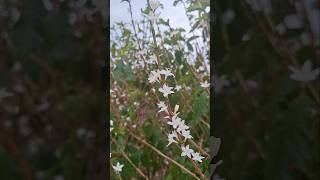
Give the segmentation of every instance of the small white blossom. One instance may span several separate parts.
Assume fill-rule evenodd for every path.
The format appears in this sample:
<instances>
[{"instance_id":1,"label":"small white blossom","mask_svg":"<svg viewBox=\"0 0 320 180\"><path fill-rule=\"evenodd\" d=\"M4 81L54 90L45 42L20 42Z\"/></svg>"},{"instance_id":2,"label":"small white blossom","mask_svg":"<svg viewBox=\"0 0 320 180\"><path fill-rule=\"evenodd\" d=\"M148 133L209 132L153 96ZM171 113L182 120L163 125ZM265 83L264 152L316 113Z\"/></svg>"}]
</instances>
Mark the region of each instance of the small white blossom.
<instances>
[{"instance_id":1,"label":"small white blossom","mask_svg":"<svg viewBox=\"0 0 320 180\"><path fill-rule=\"evenodd\" d=\"M175 115L172 117L172 121L168 121L167 124L171 125L175 130L179 125L181 121L181 117L180 119L177 115Z\"/></svg>"},{"instance_id":2,"label":"small white blossom","mask_svg":"<svg viewBox=\"0 0 320 180\"><path fill-rule=\"evenodd\" d=\"M189 145L185 146L187 147L181 146L182 150L181 156L184 157L182 156L186 156L190 158L191 158L192 153L194 153L194 150L189 148Z\"/></svg>"},{"instance_id":3,"label":"small white blossom","mask_svg":"<svg viewBox=\"0 0 320 180\"><path fill-rule=\"evenodd\" d=\"M157 62L157 57L154 55L152 55L147 61L148 64L156 64Z\"/></svg>"},{"instance_id":4,"label":"small white blossom","mask_svg":"<svg viewBox=\"0 0 320 180\"><path fill-rule=\"evenodd\" d=\"M4 98L8 97L13 96L13 93L9 92L4 88L3 88L1 89L0 90L0 103Z\"/></svg>"},{"instance_id":5,"label":"small white blossom","mask_svg":"<svg viewBox=\"0 0 320 180\"><path fill-rule=\"evenodd\" d=\"M162 92L164 97L168 97L169 94L173 94L175 92L172 91L173 87L170 87L165 84L164 83L163 87L159 88L159 91Z\"/></svg>"},{"instance_id":6,"label":"small white blossom","mask_svg":"<svg viewBox=\"0 0 320 180\"><path fill-rule=\"evenodd\" d=\"M39 104L35 107L35 111L38 112L43 112L49 109L50 105L50 104L47 100L43 100L43 102Z\"/></svg>"},{"instance_id":7,"label":"small white blossom","mask_svg":"<svg viewBox=\"0 0 320 180\"><path fill-rule=\"evenodd\" d=\"M305 61L301 69L296 68L292 66L289 66L289 69L293 72L290 76L291 79L298 81L307 82L311 81L316 80L320 72L320 68L314 69L316 70L312 70L312 65L310 60L306 60L308 61Z\"/></svg>"},{"instance_id":8,"label":"small white blossom","mask_svg":"<svg viewBox=\"0 0 320 180\"><path fill-rule=\"evenodd\" d=\"M174 74L169 70L171 69L167 69L165 70L161 70L159 73L163 75L165 75L165 78L166 80L168 76L174 76Z\"/></svg>"},{"instance_id":9,"label":"small white blossom","mask_svg":"<svg viewBox=\"0 0 320 180\"><path fill-rule=\"evenodd\" d=\"M182 135L185 139L186 142L187 139L191 139L192 137L190 131L191 130L185 130L189 128L189 127L185 125L184 128L186 129L182 129Z\"/></svg>"},{"instance_id":10,"label":"small white blossom","mask_svg":"<svg viewBox=\"0 0 320 180\"><path fill-rule=\"evenodd\" d=\"M232 9L228 9L227 11L222 14L222 20L223 24L227 24L226 25L231 23L232 21L233 19L234 21L235 15L235 14L233 10Z\"/></svg>"},{"instance_id":11,"label":"small white blossom","mask_svg":"<svg viewBox=\"0 0 320 180\"><path fill-rule=\"evenodd\" d=\"M159 18L160 14L159 12L158 14L151 11L149 14L145 15L147 19L154 23L155 23L159 20L160 16Z\"/></svg>"},{"instance_id":12,"label":"small white blossom","mask_svg":"<svg viewBox=\"0 0 320 180\"><path fill-rule=\"evenodd\" d=\"M195 57L191 54L187 57L187 62L190 66L194 66L196 61Z\"/></svg>"},{"instance_id":13,"label":"small white blossom","mask_svg":"<svg viewBox=\"0 0 320 180\"><path fill-rule=\"evenodd\" d=\"M183 88L182 87L181 85L180 85L176 85L175 89L178 91Z\"/></svg>"},{"instance_id":14,"label":"small white blossom","mask_svg":"<svg viewBox=\"0 0 320 180\"><path fill-rule=\"evenodd\" d=\"M284 23L288 29L297 29L302 27L303 25L303 19L300 15L296 14L292 14L287 16L284 18Z\"/></svg>"},{"instance_id":15,"label":"small white blossom","mask_svg":"<svg viewBox=\"0 0 320 180\"><path fill-rule=\"evenodd\" d=\"M118 173L121 172L124 165L119 163L118 161L116 165L117 166L112 166L114 170Z\"/></svg>"},{"instance_id":16,"label":"small white blossom","mask_svg":"<svg viewBox=\"0 0 320 180\"><path fill-rule=\"evenodd\" d=\"M193 158L192 159L199 162L202 162L202 159L205 158L198 153L197 151L196 153L194 153L192 154Z\"/></svg>"},{"instance_id":17,"label":"small white blossom","mask_svg":"<svg viewBox=\"0 0 320 180\"><path fill-rule=\"evenodd\" d=\"M200 86L204 88L208 88L210 86L210 82L209 84L206 80L205 82L201 82L200 85Z\"/></svg>"},{"instance_id":18,"label":"small white blossom","mask_svg":"<svg viewBox=\"0 0 320 180\"><path fill-rule=\"evenodd\" d=\"M168 107L167 106L163 101L161 101L157 104L160 109L159 112L166 112Z\"/></svg>"},{"instance_id":19,"label":"small white blossom","mask_svg":"<svg viewBox=\"0 0 320 180\"><path fill-rule=\"evenodd\" d=\"M84 137L87 132L88 131L84 128L79 128L76 130L76 134L79 139L82 139Z\"/></svg>"},{"instance_id":20,"label":"small white blossom","mask_svg":"<svg viewBox=\"0 0 320 180\"><path fill-rule=\"evenodd\" d=\"M198 70L200 71L204 71L205 70L204 66L199 66Z\"/></svg>"},{"instance_id":21,"label":"small white blossom","mask_svg":"<svg viewBox=\"0 0 320 180\"><path fill-rule=\"evenodd\" d=\"M184 132L182 131L187 131L189 128L190 127L185 124L185 120L181 120L181 122L180 120L177 128L176 131L180 133Z\"/></svg>"},{"instance_id":22,"label":"small white blossom","mask_svg":"<svg viewBox=\"0 0 320 180\"><path fill-rule=\"evenodd\" d=\"M177 143L177 141L173 138L177 138L177 135L173 132L169 134L168 135L168 140L169 142L167 146L168 146L174 142L175 143Z\"/></svg>"},{"instance_id":23,"label":"small white blossom","mask_svg":"<svg viewBox=\"0 0 320 180\"><path fill-rule=\"evenodd\" d=\"M151 71L150 76L149 74L148 81L151 83L153 83L158 81L159 83L160 75L159 71Z\"/></svg>"},{"instance_id":24,"label":"small white blossom","mask_svg":"<svg viewBox=\"0 0 320 180\"><path fill-rule=\"evenodd\" d=\"M52 3L51 0L42 0L43 5L47 11L52 11L54 8Z\"/></svg>"},{"instance_id":25,"label":"small white blossom","mask_svg":"<svg viewBox=\"0 0 320 180\"><path fill-rule=\"evenodd\" d=\"M179 114L178 112L179 108L179 105L175 105L174 111L174 115Z\"/></svg>"},{"instance_id":26,"label":"small white blossom","mask_svg":"<svg viewBox=\"0 0 320 180\"><path fill-rule=\"evenodd\" d=\"M113 120L110 120L110 132L115 128L111 127L113 126Z\"/></svg>"},{"instance_id":27,"label":"small white blossom","mask_svg":"<svg viewBox=\"0 0 320 180\"><path fill-rule=\"evenodd\" d=\"M253 10L257 12L262 12L262 10L264 14L270 14L272 11L272 1L270 0L246 0L246 2L250 5Z\"/></svg>"},{"instance_id":28,"label":"small white blossom","mask_svg":"<svg viewBox=\"0 0 320 180\"><path fill-rule=\"evenodd\" d=\"M227 76L225 75L220 76L222 77L214 76L213 81L214 79L214 83L213 86L216 92L220 92L224 86L229 86L229 81L227 80Z\"/></svg>"},{"instance_id":29,"label":"small white blossom","mask_svg":"<svg viewBox=\"0 0 320 180\"><path fill-rule=\"evenodd\" d=\"M150 0L149 2L151 9L155 10L159 7L160 7L161 4L160 3L158 0Z\"/></svg>"},{"instance_id":30,"label":"small white blossom","mask_svg":"<svg viewBox=\"0 0 320 180\"><path fill-rule=\"evenodd\" d=\"M276 31L281 35L283 35L286 31L286 26L282 23L278 24L276 27Z\"/></svg>"}]
</instances>

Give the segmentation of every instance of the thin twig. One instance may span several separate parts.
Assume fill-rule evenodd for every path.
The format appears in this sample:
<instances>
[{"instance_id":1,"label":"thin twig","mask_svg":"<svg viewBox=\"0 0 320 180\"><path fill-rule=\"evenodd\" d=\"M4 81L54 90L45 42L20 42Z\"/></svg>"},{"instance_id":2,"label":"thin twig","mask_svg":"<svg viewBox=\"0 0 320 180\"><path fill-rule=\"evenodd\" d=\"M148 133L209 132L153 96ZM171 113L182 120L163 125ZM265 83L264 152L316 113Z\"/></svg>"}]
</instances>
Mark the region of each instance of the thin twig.
<instances>
[{"instance_id":1,"label":"thin twig","mask_svg":"<svg viewBox=\"0 0 320 180\"><path fill-rule=\"evenodd\" d=\"M131 164L134 168L144 179L149 180L149 178L135 165L126 154L126 153L122 151L121 153L124 158L130 163L128 164Z\"/></svg>"},{"instance_id":2,"label":"thin twig","mask_svg":"<svg viewBox=\"0 0 320 180\"><path fill-rule=\"evenodd\" d=\"M169 161L173 163L186 172L195 178L195 179L200 180L200 178L199 178L193 173L182 165L176 161L169 157L164 154L156 148L147 142L130 131L128 131L131 136L133 137L141 143L148 147L161 156Z\"/></svg>"}]
</instances>

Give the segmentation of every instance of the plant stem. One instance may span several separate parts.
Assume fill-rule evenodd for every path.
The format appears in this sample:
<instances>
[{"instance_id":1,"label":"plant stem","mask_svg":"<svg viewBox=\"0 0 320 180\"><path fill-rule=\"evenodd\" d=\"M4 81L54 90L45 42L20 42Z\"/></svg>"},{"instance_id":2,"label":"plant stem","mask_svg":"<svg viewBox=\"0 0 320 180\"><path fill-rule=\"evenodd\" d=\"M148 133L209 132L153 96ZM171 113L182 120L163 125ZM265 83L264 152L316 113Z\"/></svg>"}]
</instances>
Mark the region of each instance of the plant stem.
<instances>
[{"instance_id":1,"label":"plant stem","mask_svg":"<svg viewBox=\"0 0 320 180\"><path fill-rule=\"evenodd\" d=\"M132 165L135 169L144 179L149 180L149 178L135 165L126 154L126 153L122 151L121 153L124 158Z\"/></svg>"},{"instance_id":2,"label":"plant stem","mask_svg":"<svg viewBox=\"0 0 320 180\"><path fill-rule=\"evenodd\" d=\"M129 134L141 143L148 147L161 156L169 161L173 163L186 172L195 178L195 179L200 180L200 178L199 178L193 173L185 167L176 161L169 157L164 154L156 148L144 140L133 133L129 130Z\"/></svg>"}]
</instances>

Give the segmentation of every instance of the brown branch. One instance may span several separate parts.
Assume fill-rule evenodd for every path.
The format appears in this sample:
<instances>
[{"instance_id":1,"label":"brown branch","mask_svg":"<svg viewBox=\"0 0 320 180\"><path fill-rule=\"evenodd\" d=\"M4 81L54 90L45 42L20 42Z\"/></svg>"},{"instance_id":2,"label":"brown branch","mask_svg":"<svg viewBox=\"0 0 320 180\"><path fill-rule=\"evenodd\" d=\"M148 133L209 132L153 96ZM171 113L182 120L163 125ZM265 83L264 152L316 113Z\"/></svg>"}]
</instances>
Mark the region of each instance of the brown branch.
<instances>
[{"instance_id":1,"label":"brown branch","mask_svg":"<svg viewBox=\"0 0 320 180\"><path fill-rule=\"evenodd\" d=\"M182 165L176 161L169 157L164 154L156 148L144 140L133 133L129 130L129 134L137 140L144 145L148 147L161 156L171 162L176 165L184 171L186 172L195 178L195 179L200 180L200 178L199 178L193 173Z\"/></svg>"},{"instance_id":2,"label":"brown branch","mask_svg":"<svg viewBox=\"0 0 320 180\"><path fill-rule=\"evenodd\" d=\"M122 151L121 153L124 158L129 162L129 164L133 166L134 168L144 179L149 180L149 178L135 165L126 154L126 153Z\"/></svg>"}]
</instances>

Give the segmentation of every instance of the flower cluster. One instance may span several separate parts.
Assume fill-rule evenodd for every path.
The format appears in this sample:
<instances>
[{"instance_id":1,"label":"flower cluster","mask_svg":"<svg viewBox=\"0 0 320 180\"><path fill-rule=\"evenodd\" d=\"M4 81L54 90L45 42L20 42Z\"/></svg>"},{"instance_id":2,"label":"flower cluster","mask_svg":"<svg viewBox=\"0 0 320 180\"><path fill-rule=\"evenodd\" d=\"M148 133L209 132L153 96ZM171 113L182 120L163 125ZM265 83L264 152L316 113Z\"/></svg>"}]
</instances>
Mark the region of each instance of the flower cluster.
<instances>
[{"instance_id":1,"label":"flower cluster","mask_svg":"<svg viewBox=\"0 0 320 180\"><path fill-rule=\"evenodd\" d=\"M161 101L157 104L160 110L158 112L163 112L167 114L166 119L168 119L167 124L172 127L172 131L168 135L168 146L174 143L181 144L182 151L181 156L186 156L193 159L195 161L201 162L204 157L200 155L200 153L194 151L193 149L189 148L189 145L185 145L188 139L192 139L190 128L185 122L186 121L182 119L178 116L179 114L179 105L175 105L173 113L169 108L167 108L171 106L163 101ZM151 71L150 76L149 74L148 81L153 84L153 83L159 82L162 86L157 90L162 93L164 97L168 100L168 95L175 93L173 92L174 88L169 86L165 82L169 76L175 77L169 68L163 70L155 70ZM177 92L181 88L178 84L176 87ZM204 84L206 88L208 83ZM182 141L182 137L184 138Z\"/></svg>"},{"instance_id":2,"label":"flower cluster","mask_svg":"<svg viewBox=\"0 0 320 180\"><path fill-rule=\"evenodd\" d=\"M292 66L289 66L289 69L292 71L292 75L291 73L290 78L297 81L306 82L312 81L317 79L317 77L320 73L320 68L319 68L312 70L312 64L310 60L306 60L303 65L300 69Z\"/></svg>"}]
</instances>

